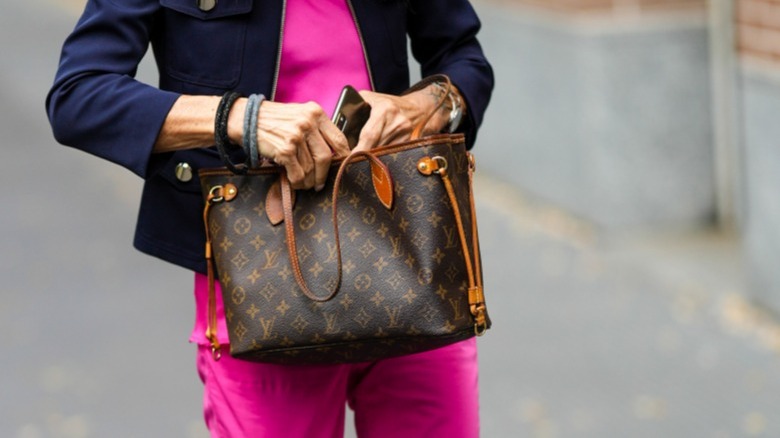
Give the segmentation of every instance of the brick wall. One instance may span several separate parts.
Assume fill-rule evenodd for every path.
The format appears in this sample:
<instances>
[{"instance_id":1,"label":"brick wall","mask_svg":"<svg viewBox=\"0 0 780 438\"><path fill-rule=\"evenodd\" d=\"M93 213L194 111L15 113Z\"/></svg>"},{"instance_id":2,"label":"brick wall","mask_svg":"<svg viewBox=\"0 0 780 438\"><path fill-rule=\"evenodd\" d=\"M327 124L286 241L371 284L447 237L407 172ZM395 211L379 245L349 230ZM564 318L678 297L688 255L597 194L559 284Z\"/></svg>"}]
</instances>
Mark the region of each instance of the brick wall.
<instances>
[{"instance_id":1,"label":"brick wall","mask_svg":"<svg viewBox=\"0 0 780 438\"><path fill-rule=\"evenodd\" d=\"M593 13L617 13L626 12L630 13L693 9L703 9L706 0L515 0L515 2L534 6L550 10L568 13L584 14Z\"/></svg>"},{"instance_id":2,"label":"brick wall","mask_svg":"<svg viewBox=\"0 0 780 438\"><path fill-rule=\"evenodd\" d=\"M737 47L741 55L748 58L756 58L768 61L780 67L780 0L736 0L737 40Z\"/></svg>"}]
</instances>

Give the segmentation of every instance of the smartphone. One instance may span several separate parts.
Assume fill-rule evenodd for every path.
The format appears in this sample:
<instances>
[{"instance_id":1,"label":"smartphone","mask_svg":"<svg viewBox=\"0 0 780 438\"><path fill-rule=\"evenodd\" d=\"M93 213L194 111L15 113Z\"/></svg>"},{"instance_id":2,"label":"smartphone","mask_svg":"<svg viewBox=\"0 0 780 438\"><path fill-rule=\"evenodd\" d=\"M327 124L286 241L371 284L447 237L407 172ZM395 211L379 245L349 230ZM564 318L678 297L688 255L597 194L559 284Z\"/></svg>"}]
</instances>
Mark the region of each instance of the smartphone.
<instances>
[{"instance_id":1,"label":"smartphone","mask_svg":"<svg viewBox=\"0 0 780 438\"><path fill-rule=\"evenodd\" d=\"M369 118L371 110L370 106L352 86L348 85L343 88L333 114L332 121L345 135L350 149L352 149L357 145L361 129Z\"/></svg>"}]
</instances>

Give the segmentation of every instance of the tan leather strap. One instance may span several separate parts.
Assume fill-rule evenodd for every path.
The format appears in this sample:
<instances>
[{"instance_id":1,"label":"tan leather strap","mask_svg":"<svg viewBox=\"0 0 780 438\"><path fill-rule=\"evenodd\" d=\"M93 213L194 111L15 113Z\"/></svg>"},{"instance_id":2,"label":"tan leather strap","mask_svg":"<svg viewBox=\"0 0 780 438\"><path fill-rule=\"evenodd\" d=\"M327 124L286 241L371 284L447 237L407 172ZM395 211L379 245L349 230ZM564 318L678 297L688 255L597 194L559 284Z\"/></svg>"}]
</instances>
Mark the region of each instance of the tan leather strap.
<instances>
[{"instance_id":1,"label":"tan leather strap","mask_svg":"<svg viewBox=\"0 0 780 438\"><path fill-rule=\"evenodd\" d=\"M232 200L237 194L237 190L235 186L231 184L227 184L224 186L215 186L210 191L206 201L203 213L203 220L205 228L206 241L205 248L205 256L207 264L208 288L208 314L207 329L205 335L210 342L212 347L212 357L216 360L221 359L221 347L217 335L217 325L215 273L212 246L211 233L208 220L212 207L219 203Z\"/></svg>"},{"instance_id":2,"label":"tan leather strap","mask_svg":"<svg viewBox=\"0 0 780 438\"><path fill-rule=\"evenodd\" d=\"M443 106L452 90L452 85L448 76L441 74L428 76L405 91L400 95L404 95L421 90L434 83L438 83L444 88L445 92L442 97L430 113L414 127L410 139L415 140L421 137L424 129L427 124L436 113Z\"/></svg>"},{"instance_id":3,"label":"tan leather strap","mask_svg":"<svg viewBox=\"0 0 780 438\"><path fill-rule=\"evenodd\" d=\"M483 283L483 279L481 269L481 259L478 232L477 218L473 190L473 176L476 166L474 157L471 153L466 152L469 163L468 171L469 191L469 197L472 231L472 246L474 253L474 258L476 289L469 291L470 295L469 299L472 315L475 315L476 323L475 329L478 335L483 335L487 327L487 312L484 294Z\"/></svg>"},{"instance_id":4,"label":"tan leather strap","mask_svg":"<svg viewBox=\"0 0 780 438\"><path fill-rule=\"evenodd\" d=\"M311 291L303 276L298 256L294 226L292 196L293 190L285 171L281 176L281 190L285 229L287 239L288 253L294 275L298 284L302 291L306 296L314 301L323 302L330 300L336 293L340 286L342 271L340 244L335 208L333 216L335 238L337 250L337 274L336 287L325 296L321 298Z\"/></svg>"},{"instance_id":5,"label":"tan leather strap","mask_svg":"<svg viewBox=\"0 0 780 438\"><path fill-rule=\"evenodd\" d=\"M474 161L473 156L469 155L469 195L472 230L472 241L473 253L469 249L459 205L448 172L448 163L444 157L426 157L418 161L418 170L425 175L438 174L441 178L450 201L457 227L468 278L468 295L470 310L475 322L475 333L480 337L487 329L487 316L482 283L476 217L472 186L473 179Z\"/></svg>"},{"instance_id":6,"label":"tan leather strap","mask_svg":"<svg viewBox=\"0 0 780 438\"><path fill-rule=\"evenodd\" d=\"M364 157L368 159L370 164L375 191L382 204L388 209L392 208L394 189L390 172L385 164L369 151L355 151L343 160L339 168L334 181L332 196L332 217L337 257L337 274L334 288L324 296L319 296L311 291L302 273L298 256L294 226L292 196L294 192L284 171L281 177L281 189L285 228L289 256L296 281L304 294L309 298L318 302L324 302L333 298L340 288L342 276L342 263L338 222L338 198L342 179L348 165L357 158Z\"/></svg>"},{"instance_id":7,"label":"tan leather strap","mask_svg":"<svg viewBox=\"0 0 780 438\"><path fill-rule=\"evenodd\" d=\"M284 218L281 190L281 179L274 182L271 186L266 197L265 207L266 215L270 223L275 226L283 222ZM295 206L295 193L293 190L292 195L292 205Z\"/></svg>"}]
</instances>

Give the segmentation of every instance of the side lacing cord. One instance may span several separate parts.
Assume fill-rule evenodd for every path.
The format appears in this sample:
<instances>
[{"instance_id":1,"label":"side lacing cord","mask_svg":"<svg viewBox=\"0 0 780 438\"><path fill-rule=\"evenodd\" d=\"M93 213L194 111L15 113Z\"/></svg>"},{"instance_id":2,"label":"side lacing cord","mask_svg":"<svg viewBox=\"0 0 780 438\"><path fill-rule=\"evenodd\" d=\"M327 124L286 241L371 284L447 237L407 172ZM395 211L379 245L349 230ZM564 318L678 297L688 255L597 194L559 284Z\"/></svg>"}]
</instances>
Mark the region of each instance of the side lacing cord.
<instances>
[{"instance_id":1,"label":"side lacing cord","mask_svg":"<svg viewBox=\"0 0 780 438\"><path fill-rule=\"evenodd\" d=\"M208 318L207 329L205 335L211 344L213 360L218 361L221 357L221 347L217 335L217 324L215 274L212 246L211 232L208 221L211 208L215 205L223 202L232 200L237 194L237 188L232 184L220 185L211 188L204 207L203 216L205 228L206 241L205 246L205 255L207 266L208 286L209 290L208 301Z\"/></svg>"},{"instance_id":2,"label":"side lacing cord","mask_svg":"<svg viewBox=\"0 0 780 438\"><path fill-rule=\"evenodd\" d=\"M466 267L469 285L468 292L468 299L471 313L474 319L474 331L477 336L483 335L487 329L487 314L482 283L481 266L473 192L472 188L473 174L475 168L473 156L467 152L469 163L469 196L472 232L472 241L474 261L470 260L472 253L469 249L459 205L448 172L447 160L440 156L422 158L418 163L418 171L427 176L434 174L439 175L445 187L455 219Z\"/></svg>"}]
</instances>

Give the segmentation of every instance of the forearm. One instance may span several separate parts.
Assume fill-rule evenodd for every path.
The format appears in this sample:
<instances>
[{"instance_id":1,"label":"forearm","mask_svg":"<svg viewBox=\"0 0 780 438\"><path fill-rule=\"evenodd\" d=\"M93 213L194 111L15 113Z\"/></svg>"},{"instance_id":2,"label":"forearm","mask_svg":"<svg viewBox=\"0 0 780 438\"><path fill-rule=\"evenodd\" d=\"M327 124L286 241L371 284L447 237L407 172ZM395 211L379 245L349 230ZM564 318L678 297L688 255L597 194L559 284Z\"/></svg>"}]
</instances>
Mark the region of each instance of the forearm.
<instances>
[{"instance_id":1,"label":"forearm","mask_svg":"<svg viewBox=\"0 0 780 438\"><path fill-rule=\"evenodd\" d=\"M258 120L256 146L260 155L273 160L287 169L287 175L294 189L320 188L324 186L332 157L350 153L343 135L329 119L320 106L314 103L296 104L282 104L274 102L264 102L258 110ZM191 96L183 95L173 104L163 123L153 149L154 153L168 152L209 146L215 144L215 119L221 98L217 96ZM248 98L238 98L230 109L227 126L228 136L231 143L243 146L244 124Z\"/></svg>"},{"instance_id":2,"label":"forearm","mask_svg":"<svg viewBox=\"0 0 780 438\"><path fill-rule=\"evenodd\" d=\"M153 151L157 153L211 146L215 143L215 115L220 100L220 96L202 96L182 95L174 104L168 114L159 132ZM231 109L228 124L228 136L234 144L241 144L243 137L243 119L246 102L246 98L239 98Z\"/></svg>"}]
</instances>

